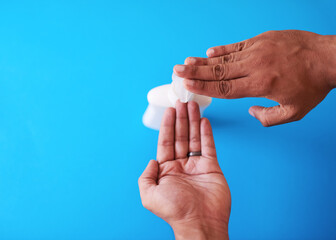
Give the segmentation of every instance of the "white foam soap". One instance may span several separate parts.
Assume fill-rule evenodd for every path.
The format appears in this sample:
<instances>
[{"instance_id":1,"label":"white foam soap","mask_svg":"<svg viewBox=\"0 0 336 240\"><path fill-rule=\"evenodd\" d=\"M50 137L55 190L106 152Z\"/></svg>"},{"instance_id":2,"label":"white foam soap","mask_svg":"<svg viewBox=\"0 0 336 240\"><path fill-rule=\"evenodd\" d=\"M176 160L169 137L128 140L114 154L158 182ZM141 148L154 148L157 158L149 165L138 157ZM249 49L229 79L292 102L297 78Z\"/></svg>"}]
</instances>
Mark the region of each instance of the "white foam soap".
<instances>
[{"instance_id":1,"label":"white foam soap","mask_svg":"<svg viewBox=\"0 0 336 240\"><path fill-rule=\"evenodd\" d=\"M148 102L148 106L143 116L143 124L148 127L159 131L162 118L166 108L171 107L175 107L176 100L180 100L182 102L194 101L198 103L200 108L201 116L206 108L211 104L212 98L205 96L192 93L185 89L183 85L183 79L173 74L172 77L172 83L156 87L150 90L147 95Z\"/></svg>"},{"instance_id":2,"label":"white foam soap","mask_svg":"<svg viewBox=\"0 0 336 240\"><path fill-rule=\"evenodd\" d=\"M173 73L172 76L171 91L168 93L171 100L174 102L178 99L182 102L185 103L192 100L194 95L194 94L185 89L183 83L183 78L179 77ZM177 99L175 99L176 97Z\"/></svg>"}]
</instances>

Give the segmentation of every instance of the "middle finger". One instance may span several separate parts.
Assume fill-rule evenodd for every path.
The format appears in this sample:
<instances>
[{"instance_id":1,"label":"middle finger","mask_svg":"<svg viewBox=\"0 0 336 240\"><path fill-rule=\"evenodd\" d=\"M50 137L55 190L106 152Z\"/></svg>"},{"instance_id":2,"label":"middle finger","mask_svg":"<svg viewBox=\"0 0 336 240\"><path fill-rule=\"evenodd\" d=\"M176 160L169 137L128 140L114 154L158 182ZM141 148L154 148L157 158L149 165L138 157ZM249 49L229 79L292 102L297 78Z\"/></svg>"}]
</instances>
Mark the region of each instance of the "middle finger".
<instances>
[{"instance_id":1,"label":"middle finger","mask_svg":"<svg viewBox=\"0 0 336 240\"><path fill-rule=\"evenodd\" d=\"M189 129L188 118L187 105L186 103L182 103L178 100L176 103L176 114L175 135L175 159L185 158L187 156L189 148Z\"/></svg>"}]
</instances>

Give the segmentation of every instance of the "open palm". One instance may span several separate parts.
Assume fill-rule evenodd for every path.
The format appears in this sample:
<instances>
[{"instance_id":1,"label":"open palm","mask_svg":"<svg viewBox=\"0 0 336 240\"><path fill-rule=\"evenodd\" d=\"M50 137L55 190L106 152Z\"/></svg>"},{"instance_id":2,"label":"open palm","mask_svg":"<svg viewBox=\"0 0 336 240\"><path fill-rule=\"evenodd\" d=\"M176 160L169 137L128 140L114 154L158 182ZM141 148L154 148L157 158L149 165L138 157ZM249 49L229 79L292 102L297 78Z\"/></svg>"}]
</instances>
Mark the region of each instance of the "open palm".
<instances>
[{"instance_id":1,"label":"open palm","mask_svg":"<svg viewBox=\"0 0 336 240\"><path fill-rule=\"evenodd\" d=\"M215 146L211 128L209 121L206 118L200 119L199 107L194 101L187 104L176 102L176 109L170 108L166 110L160 129L157 154L157 161L151 160L139 180L141 198L144 206L155 214L169 223L173 228L182 225L187 225L194 224L206 229L227 230L230 213L231 203L230 191L226 181L217 160ZM202 156L187 157L188 153L201 150Z\"/></svg>"}]
</instances>

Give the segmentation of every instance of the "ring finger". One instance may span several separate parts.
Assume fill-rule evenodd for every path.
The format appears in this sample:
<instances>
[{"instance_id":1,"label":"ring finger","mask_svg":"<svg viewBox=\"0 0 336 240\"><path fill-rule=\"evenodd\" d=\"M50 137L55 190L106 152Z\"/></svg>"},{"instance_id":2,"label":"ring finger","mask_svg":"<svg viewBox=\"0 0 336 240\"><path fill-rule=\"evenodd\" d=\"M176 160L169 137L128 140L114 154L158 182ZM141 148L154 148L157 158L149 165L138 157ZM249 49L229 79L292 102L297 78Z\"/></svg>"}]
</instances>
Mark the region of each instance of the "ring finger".
<instances>
[{"instance_id":1,"label":"ring finger","mask_svg":"<svg viewBox=\"0 0 336 240\"><path fill-rule=\"evenodd\" d=\"M189 143L188 145L189 140L188 136L189 132L188 121L188 116L187 105L186 103L182 103L178 100L176 103L176 113L175 134L175 158L177 159L186 157L188 153Z\"/></svg>"}]
</instances>

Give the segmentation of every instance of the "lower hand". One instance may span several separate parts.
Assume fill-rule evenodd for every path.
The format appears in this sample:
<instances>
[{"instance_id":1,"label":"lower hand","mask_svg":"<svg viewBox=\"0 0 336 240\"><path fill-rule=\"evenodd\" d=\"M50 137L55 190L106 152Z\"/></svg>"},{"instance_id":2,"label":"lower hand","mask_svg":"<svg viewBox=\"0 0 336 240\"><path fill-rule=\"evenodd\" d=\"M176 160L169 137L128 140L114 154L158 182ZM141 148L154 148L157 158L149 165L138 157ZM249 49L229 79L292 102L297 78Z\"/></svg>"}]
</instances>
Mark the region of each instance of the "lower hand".
<instances>
[{"instance_id":1,"label":"lower hand","mask_svg":"<svg viewBox=\"0 0 336 240\"><path fill-rule=\"evenodd\" d=\"M170 108L165 112L160 130L157 153L157 161L151 160L139 180L140 193L143 206L170 224L174 231L176 239L228 239L228 227L231 205L230 191L227 183L218 163L212 131L209 121L205 118L201 119L198 105L194 101L187 104L176 102L176 109ZM202 156L187 157L188 152L201 151Z\"/></svg>"},{"instance_id":2,"label":"lower hand","mask_svg":"<svg viewBox=\"0 0 336 240\"><path fill-rule=\"evenodd\" d=\"M325 98L329 91L336 86L336 36L323 36L311 32L291 30L292 31L273 31L267 32L245 41L229 45L210 48L207 52L208 58L197 58L191 57L187 58L184 65L178 65L174 67L174 72L179 76L185 78L184 84L189 91L204 95L221 98L263 97L279 102L278 106L267 108L256 106L251 107L249 111L251 115L255 117L265 126L270 126L298 120L302 118Z\"/></svg>"}]
</instances>

